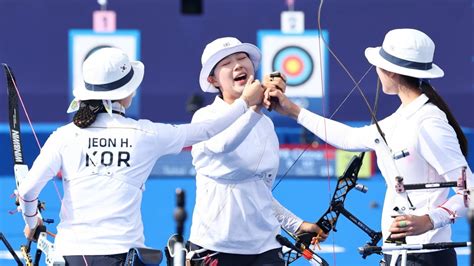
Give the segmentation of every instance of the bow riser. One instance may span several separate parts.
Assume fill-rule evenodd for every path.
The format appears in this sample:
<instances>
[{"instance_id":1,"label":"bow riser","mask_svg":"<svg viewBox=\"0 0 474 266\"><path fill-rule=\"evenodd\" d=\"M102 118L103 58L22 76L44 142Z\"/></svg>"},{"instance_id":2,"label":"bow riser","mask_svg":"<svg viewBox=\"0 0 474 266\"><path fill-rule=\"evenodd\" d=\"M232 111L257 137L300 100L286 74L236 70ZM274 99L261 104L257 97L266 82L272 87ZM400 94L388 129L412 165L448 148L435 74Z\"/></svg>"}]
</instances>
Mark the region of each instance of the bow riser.
<instances>
[{"instance_id":1,"label":"bow riser","mask_svg":"<svg viewBox=\"0 0 474 266\"><path fill-rule=\"evenodd\" d=\"M336 188L331 201L330 205L328 209L318 221L317 224L325 233L328 233L335 228L340 212L336 209L332 207L337 204L343 204L344 206L344 202L349 191L350 191L356 186L358 178L358 173L361 167L362 163L363 155L360 156L354 156L349 163L348 167L346 169L343 174L338 180Z\"/></svg>"},{"instance_id":2,"label":"bow riser","mask_svg":"<svg viewBox=\"0 0 474 266\"><path fill-rule=\"evenodd\" d=\"M54 244L47 239L47 233L42 231L39 235L37 244L37 248L43 252L46 256L45 261L46 261L46 265L59 266L63 266L65 265L65 261L63 257L59 255L55 252Z\"/></svg>"}]
</instances>

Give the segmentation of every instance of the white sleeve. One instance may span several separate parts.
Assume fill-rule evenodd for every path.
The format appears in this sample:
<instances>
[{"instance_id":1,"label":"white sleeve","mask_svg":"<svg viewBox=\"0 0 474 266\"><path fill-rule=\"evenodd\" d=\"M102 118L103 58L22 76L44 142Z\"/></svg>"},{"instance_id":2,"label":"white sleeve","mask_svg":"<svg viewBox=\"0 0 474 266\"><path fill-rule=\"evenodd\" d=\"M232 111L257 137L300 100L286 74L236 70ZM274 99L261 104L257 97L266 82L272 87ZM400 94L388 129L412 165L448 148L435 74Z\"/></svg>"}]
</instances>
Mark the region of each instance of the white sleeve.
<instances>
[{"instance_id":1,"label":"white sleeve","mask_svg":"<svg viewBox=\"0 0 474 266\"><path fill-rule=\"evenodd\" d=\"M186 128L180 125L176 125L160 123L153 123L154 130L157 134L157 138L155 140L156 149L161 152L161 155L168 154L177 154L182 151L183 147L185 147L184 143L187 135Z\"/></svg>"},{"instance_id":2,"label":"white sleeve","mask_svg":"<svg viewBox=\"0 0 474 266\"><path fill-rule=\"evenodd\" d=\"M178 127L184 127L186 134L186 138L184 142L184 147L191 146L196 143L206 140L214 136L228 127L240 116L245 113L249 109L245 101L241 99L235 100L230 109L225 112L220 116L214 119L210 119L196 123L179 125Z\"/></svg>"},{"instance_id":3,"label":"white sleeve","mask_svg":"<svg viewBox=\"0 0 474 266\"><path fill-rule=\"evenodd\" d=\"M452 188L455 190L456 194L451 197L444 203L436 209L432 210L428 213L433 223L435 229L442 227L455 221L453 218L456 217L465 217L467 213L468 208L464 204L464 197L462 191L458 188ZM463 168L457 168L443 175L447 181L456 181L461 174ZM467 188L471 187L473 183L473 176L471 170L467 166L466 173Z\"/></svg>"},{"instance_id":4,"label":"white sleeve","mask_svg":"<svg viewBox=\"0 0 474 266\"><path fill-rule=\"evenodd\" d=\"M35 160L31 169L21 183L18 189L20 200L20 206L22 210L23 218L30 228L34 228L36 226L38 213L37 204L37 199L41 191L49 180L50 180L59 172L61 165L61 158L58 144L60 140L54 132L48 139L42 148L40 153Z\"/></svg>"},{"instance_id":5,"label":"white sleeve","mask_svg":"<svg viewBox=\"0 0 474 266\"><path fill-rule=\"evenodd\" d=\"M362 151L370 149L369 145L370 142L368 138L370 135L371 130L377 130L372 126L367 126L359 128L351 127L330 119L327 119L321 116L311 112L303 108L302 107L297 120L298 123L303 126L324 141L337 148L352 151Z\"/></svg>"},{"instance_id":6,"label":"white sleeve","mask_svg":"<svg viewBox=\"0 0 474 266\"><path fill-rule=\"evenodd\" d=\"M467 187L474 185L472 173L461 151L455 131L446 120L438 118L424 119L420 126L419 137L419 150L423 157L438 173L444 177L446 181L457 181L461 175L463 166L467 167L466 171ZM457 188L453 188L456 193L440 206L428 213L433 223L435 229L454 222L453 217L461 217L466 215L467 209L464 204L462 192Z\"/></svg>"},{"instance_id":7,"label":"white sleeve","mask_svg":"<svg viewBox=\"0 0 474 266\"><path fill-rule=\"evenodd\" d=\"M296 232L303 222L303 220L298 217L291 212L280 204L274 197L272 207L274 211L276 217L282 227L288 231L292 233L296 233Z\"/></svg>"},{"instance_id":8,"label":"white sleeve","mask_svg":"<svg viewBox=\"0 0 474 266\"><path fill-rule=\"evenodd\" d=\"M210 139L202 143L202 147L205 153L208 154L225 153L230 152L236 149L244 140L252 129L262 117L262 114L257 113L252 110L248 110L245 114L241 116L229 127L215 136ZM193 123L201 121L204 117L197 115L193 118Z\"/></svg>"}]
</instances>

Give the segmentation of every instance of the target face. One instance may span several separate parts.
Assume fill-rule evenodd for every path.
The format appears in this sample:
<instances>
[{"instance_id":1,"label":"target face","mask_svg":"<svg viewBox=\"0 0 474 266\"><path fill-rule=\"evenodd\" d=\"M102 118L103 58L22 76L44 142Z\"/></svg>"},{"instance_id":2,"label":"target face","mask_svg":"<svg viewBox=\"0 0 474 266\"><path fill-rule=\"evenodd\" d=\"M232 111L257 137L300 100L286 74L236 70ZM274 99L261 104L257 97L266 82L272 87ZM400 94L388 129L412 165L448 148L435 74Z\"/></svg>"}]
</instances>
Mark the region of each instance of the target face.
<instances>
[{"instance_id":1,"label":"target face","mask_svg":"<svg viewBox=\"0 0 474 266\"><path fill-rule=\"evenodd\" d=\"M307 82L311 77L313 73L314 65L313 61L310 54L304 49L300 47L294 46L289 46L281 49L277 52L273 59L272 67L275 71L279 71L284 74L287 78L287 86L299 86Z\"/></svg>"},{"instance_id":2,"label":"target face","mask_svg":"<svg viewBox=\"0 0 474 266\"><path fill-rule=\"evenodd\" d=\"M328 53L323 41L320 41L320 35L319 31L313 30L307 30L300 34L284 34L276 30L260 30L257 34L258 45L262 52L262 58L261 67L259 71L261 80L265 75L275 71L281 71L287 78L287 88L285 94L291 97L296 97L321 98L324 90L327 70ZM323 34L328 34L324 30Z\"/></svg>"}]
</instances>

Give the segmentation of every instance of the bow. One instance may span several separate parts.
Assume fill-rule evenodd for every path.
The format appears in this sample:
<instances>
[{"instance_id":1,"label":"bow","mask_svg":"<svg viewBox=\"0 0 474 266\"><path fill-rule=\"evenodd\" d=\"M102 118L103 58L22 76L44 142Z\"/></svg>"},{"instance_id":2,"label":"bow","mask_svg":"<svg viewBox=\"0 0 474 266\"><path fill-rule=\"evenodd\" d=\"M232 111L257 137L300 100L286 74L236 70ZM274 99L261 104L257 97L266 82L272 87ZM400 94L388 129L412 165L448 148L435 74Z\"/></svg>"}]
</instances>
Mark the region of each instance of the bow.
<instances>
[{"instance_id":1,"label":"bow","mask_svg":"<svg viewBox=\"0 0 474 266\"><path fill-rule=\"evenodd\" d=\"M377 232L371 229L350 212L344 208L344 202L348 192L352 189L357 187L357 183L358 173L361 166L364 153L353 157L343 175L338 180L337 185L328 209L316 223L326 234L332 230L336 231L335 227L340 213L342 214L355 224L367 234L370 238L366 245L376 245L382 237L381 232ZM323 43L331 55L338 63L353 82L354 86L352 89L329 118L330 119L336 114L352 93L357 88L368 109L373 123L385 145L388 148L385 136L379 125L375 114L377 107L380 82L377 83L377 92L373 109L370 105L367 98L359 85L372 68L372 66L368 69L359 81L357 81L338 57L321 34L320 38L319 49L320 56ZM299 245L305 247L309 247L311 240L315 235L308 233L297 236L290 233L289 235L296 241L295 245ZM311 144L309 144L301 153L285 173L276 184L273 189L279 184ZM319 5L317 18L318 20L318 29L320 33L322 32L321 21L321 14L324 0L321 0ZM321 60L320 70L324 69L323 68ZM323 105L323 117L325 117L324 113L325 109ZM406 198L409 200L407 194L405 193ZM328 181L330 178L328 171ZM324 83L324 79L320 81ZM326 136L323 140L327 140ZM367 257L363 254L363 258ZM325 97L323 92L322 97Z\"/></svg>"},{"instance_id":2,"label":"bow","mask_svg":"<svg viewBox=\"0 0 474 266\"><path fill-rule=\"evenodd\" d=\"M20 101L26 114L27 114L24 104L19 94L18 88L16 84L16 80L11 69L7 64L3 63L3 66L7 81L8 106L9 110L9 118L10 134L14 164L14 171L16 186L16 190L15 190L17 210L21 212L19 201L20 197L18 193L18 187L25 178L29 170L27 165L24 160L21 138L20 118L18 105L18 101ZM54 254L54 244L50 242L47 238L48 233L44 224L37 227L34 238L37 239L37 247L34 261L32 258L30 253L32 241L28 240L26 244L21 246L20 248L25 265L38 265L43 252L46 256L46 261L47 265L65 265L63 258ZM44 202L38 200L38 206L37 206L40 217L41 217L41 213L45 208ZM8 249L18 264L19 265L24 265L17 256L12 253L13 249L9 248ZM37 137L32 126L31 121L28 116L27 117L38 145L41 148ZM55 222L51 219L43 219L43 223L50 223ZM6 238L4 243L7 243Z\"/></svg>"}]
</instances>

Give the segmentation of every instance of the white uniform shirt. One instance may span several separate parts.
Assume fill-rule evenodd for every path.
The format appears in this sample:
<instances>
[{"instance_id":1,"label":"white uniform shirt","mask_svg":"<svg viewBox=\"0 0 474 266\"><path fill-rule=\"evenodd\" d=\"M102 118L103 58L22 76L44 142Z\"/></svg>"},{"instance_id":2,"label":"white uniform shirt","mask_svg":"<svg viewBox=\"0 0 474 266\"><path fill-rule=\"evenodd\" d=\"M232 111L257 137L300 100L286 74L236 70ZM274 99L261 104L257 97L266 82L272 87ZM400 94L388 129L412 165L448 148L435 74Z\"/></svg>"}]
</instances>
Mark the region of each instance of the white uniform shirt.
<instances>
[{"instance_id":1,"label":"white uniform shirt","mask_svg":"<svg viewBox=\"0 0 474 266\"><path fill-rule=\"evenodd\" d=\"M358 128L352 128L332 120L325 119L302 108L298 122L324 140L327 136L328 143L341 149L350 150L374 150L377 156L377 164L387 183L387 191L385 197L381 226L384 240L391 234L388 230L392 222L393 207L407 204L406 198L399 197L395 191L395 176L398 174L404 178L404 184L456 181L461 175L461 168L468 165L462 153L455 132L448 122L444 113L437 107L428 101L428 97L423 94L409 104L401 107L393 114L379 122L391 151L388 156L384 156L383 141L374 125ZM454 212L459 216L465 215L468 209L464 206L462 196L457 194L448 199L449 188L413 190L407 192L410 199L416 209L407 214L420 215L429 214L434 224L435 229L417 236L408 236L406 240L408 244L419 244L451 241L451 231L450 226L445 226L451 222L449 213L438 206L442 206ZM408 151L409 155L394 161L391 155L396 154L404 150ZM467 172L467 181L468 187L473 184L472 173L468 167ZM394 163L398 173L391 170ZM325 135L325 126L327 131Z\"/></svg>"},{"instance_id":2,"label":"white uniform shirt","mask_svg":"<svg viewBox=\"0 0 474 266\"><path fill-rule=\"evenodd\" d=\"M36 212L36 201L29 202L37 197L42 188L60 170L62 174L64 194L60 216L61 220L57 228L58 232L55 241L55 246L60 255L100 255L124 253L133 247L144 247L144 235L140 209L144 185L157 159L163 155L179 153L185 147L213 136L228 126L247 110L245 102L239 99L223 117L198 124L173 125L156 123L146 120L136 120L116 114L110 116L105 113L99 113L96 120L89 128L81 129L71 123L56 130L48 139L19 189L21 197L28 202L21 201L24 215ZM25 221L31 226L35 225L36 218L25 217Z\"/></svg>"},{"instance_id":3,"label":"white uniform shirt","mask_svg":"<svg viewBox=\"0 0 474 266\"><path fill-rule=\"evenodd\" d=\"M235 254L259 254L282 246L274 238L280 231L280 224L290 231L295 232L303 221L296 217L282 206L273 198L271 189L277 173L279 164L279 145L272 121L267 117L250 110L235 121L233 125L207 141L196 144L192 147L193 163L197 170L196 184L197 188L196 199L191 228L190 241L205 248L216 251ZM193 118L193 123L216 115L228 109L229 105L217 96L214 103L197 111Z\"/></svg>"}]
</instances>

